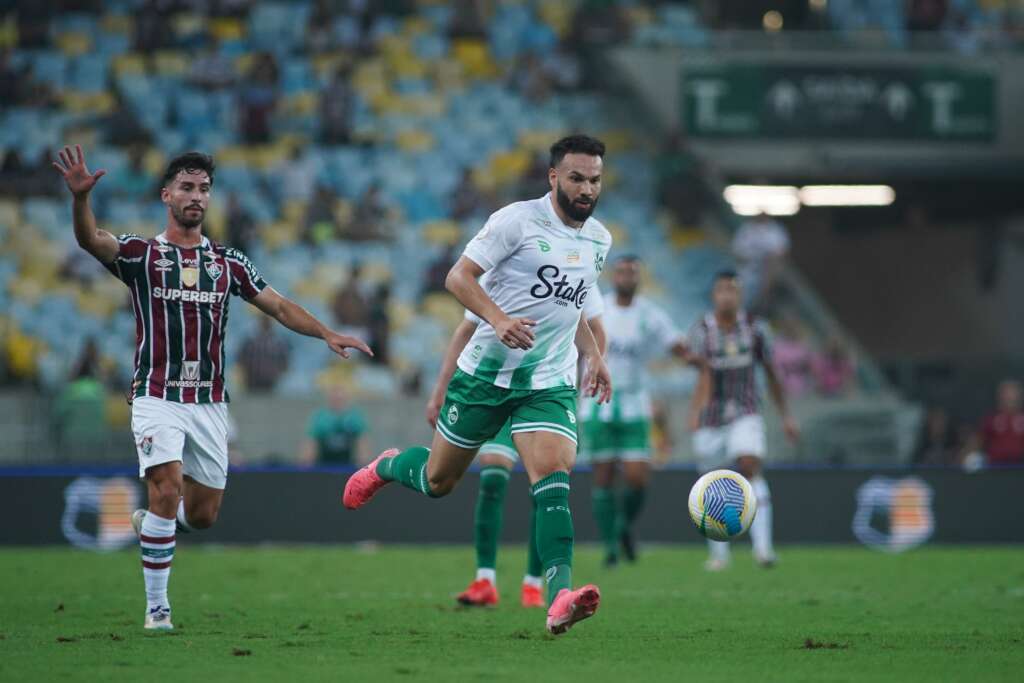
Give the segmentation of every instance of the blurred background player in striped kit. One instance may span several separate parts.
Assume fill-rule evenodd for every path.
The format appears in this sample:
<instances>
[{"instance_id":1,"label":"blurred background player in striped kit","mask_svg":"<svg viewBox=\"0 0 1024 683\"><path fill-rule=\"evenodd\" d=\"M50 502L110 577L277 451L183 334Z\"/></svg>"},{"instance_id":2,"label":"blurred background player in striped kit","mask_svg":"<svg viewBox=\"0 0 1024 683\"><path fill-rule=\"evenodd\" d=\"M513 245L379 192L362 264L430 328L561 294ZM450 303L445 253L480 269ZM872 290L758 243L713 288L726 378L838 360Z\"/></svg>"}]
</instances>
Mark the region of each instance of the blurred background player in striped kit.
<instances>
[{"instance_id":1,"label":"blurred background player in striped kit","mask_svg":"<svg viewBox=\"0 0 1024 683\"><path fill-rule=\"evenodd\" d=\"M799 438L799 426L789 413L784 389L772 365L770 334L766 323L743 310L741 283L735 271L725 270L717 273L713 281L711 297L713 308L694 325L687 340L690 351L702 364L701 374L692 400L689 421L699 468L703 472L722 467L734 467L750 481L757 499L758 510L750 531L755 560L763 567L772 567L776 561L772 538L772 510L770 492L762 473L762 460L765 454L765 428L756 376L757 366L761 367L769 390L782 418L785 434L792 442ZM708 540L710 556L705 568L712 572L727 568L730 559L728 543Z\"/></svg>"}]
</instances>

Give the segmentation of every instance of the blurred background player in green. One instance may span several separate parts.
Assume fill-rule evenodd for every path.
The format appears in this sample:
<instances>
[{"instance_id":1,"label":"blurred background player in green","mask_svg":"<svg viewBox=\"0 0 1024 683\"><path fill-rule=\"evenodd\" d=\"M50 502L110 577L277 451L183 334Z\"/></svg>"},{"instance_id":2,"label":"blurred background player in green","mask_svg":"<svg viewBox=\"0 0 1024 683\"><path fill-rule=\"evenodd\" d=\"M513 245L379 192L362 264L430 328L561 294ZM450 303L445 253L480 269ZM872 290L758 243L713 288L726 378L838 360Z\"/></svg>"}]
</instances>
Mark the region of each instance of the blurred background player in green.
<instances>
[{"instance_id":1,"label":"blurred background player in green","mask_svg":"<svg viewBox=\"0 0 1024 683\"><path fill-rule=\"evenodd\" d=\"M481 467L479 490L474 519L474 543L477 560L477 573L469 587L457 597L459 603L469 606L482 606L495 605L499 602L496 574L497 551L503 524L504 502L511 471L520 459L512 438L510 423L506 423L495 437L481 446L475 462ZM466 311L464 319L456 329L446 351L436 384L427 405L427 419L434 429L443 404L448 383L455 370L458 357L481 321L473 313ZM528 543L528 562L521 589L521 604L525 607L546 607L543 592L543 569L536 543L536 503L531 495L532 515ZM602 354L606 345L606 334L601 319L604 304L596 286L585 301L583 310Z\"/></svg>"},{"instance_id":2,"label":"blurred background player in green","mask_svg":"<svg viewBox=\"0 0 1024 683\"><path fill-rule=\"evenodd\" d=\"M580 410L585 457L593 468L593 514L606 549L605 566L614 566L618 563L620 543L626 560L633 561L636 555L632 527L644 505L650 473L652 401L648 389L649 379L646 367L651 360L668 352L681 360L689 360L683 337L664 311L648 299L637 294L641 279L642 263L638 256L625 255L615 259L612 271L613 293L604 310L608 341L605 355L616 389L610 402L603 404L585 398ZM618 469L622 474L626 485L621 507L616 498L615 479Z\"/></svg>"},{"instance_id":3,"label":"blurred background player in green","mask_svg":"<svg viewBox=\"0 0 1024 683\"><path fill-rule=\"evenodd\" d=\"M370 452L367 436L368 427L366 419L362 411L351 403L351 399L345 387L339 384L333 384L325 390L327 403L311 415L307 429L307 437L303 442L300 453L300 463L307 466L318 464L364 464L369 461Z\"/></svg>"}]
</instances>

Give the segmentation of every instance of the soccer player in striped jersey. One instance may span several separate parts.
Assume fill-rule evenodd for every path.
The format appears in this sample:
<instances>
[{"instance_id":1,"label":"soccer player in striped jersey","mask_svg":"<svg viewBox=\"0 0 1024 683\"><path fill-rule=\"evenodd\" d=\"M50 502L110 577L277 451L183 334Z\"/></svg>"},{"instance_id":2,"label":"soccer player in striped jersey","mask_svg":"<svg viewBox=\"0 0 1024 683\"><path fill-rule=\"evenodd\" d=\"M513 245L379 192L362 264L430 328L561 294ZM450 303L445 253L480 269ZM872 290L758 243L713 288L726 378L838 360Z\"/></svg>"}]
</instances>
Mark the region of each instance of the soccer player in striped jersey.
<instances>
[{"instance_id":1,"label":"soccer player in striped jersey","mask_svg":"<svg viewBox=\"0 0 1024 683\"><path fill-rule=\"evenodd\" d=\"M604 317L608 331L608 350L605 356L616 388L612 402L602 405L586 399L581 407L582 431L584 439L583 457L591 463L593 474L593 514L605 545L605 567L617 565L620 545L627 561L635 561L636 553L632 528L644 505L649 478L651 457L649 440L652 410L647 365L655 358L669 354L685 362L689 360L684 337L665 312L650 300L637 294L640 285L641 261L636 255L624 255L615 259L611 271L613 294L606 305ZM614 489L616 473L620 468L626 486L620 507Z\"/></svg>"},{"instance_id":2,"label":"soccer player in striped jersey","mask_svg":"<svg viewBox=\"0 0 1024 683\"><path fill-rule=\"evenodd\" d=\"M784 391L772 365L770 335L766 323L741 309L741 284L735 272L727 269L715 275L712 290L713 310L705 314L693 327L688 336L688 345L692 354L702 362L701 374L692 400L689 420L700 470L705 471L732 465L750 481L757 500L757 513L750 530L755 560L763 567L772 567L776 560L772 539L772 512L770 492L761 470L765 449L765 429L756 377L757 365L761 366L769 390L782 418L786 437L793 441L799 438L799 427L789 412ZM725 569L729 563L729 543L708 540L710 556L705 566L710 572Z\"/></svg>"},{"instance_id":3,"label":"soccer player in striped jersey","mask_svg":"<svg viewBox=\"0 0 1024 683\"><path fill-rule=\"evenodd\" d=\"M596 613L601 595L594 584L572 590L573 524L569 506L570 476L577 450L577 361L581 355L586 363L583 384L590 396L600 392L602 402L611 398L611 378L582 309L603 268L612 241L609 231L591 216L601 192L604 145L591 137L575 134L552 144L548 176L550 192L541 198L511 204L492 215L447 275L446 286L464 307L483 319L460 356L447 391L430 449L420 446L385 451L373 463L353 474L346 483L342 502L351 510L364 506L386 484L393 481L432 499L451 493L483 444L494 437L507 422L529 478L537 508L537 545L547 581L547 630L557 635Z\"/></svg>"},{"instance_id":4,"label":"soccer player in striped jersey","mask_svg":"<svg viewBox=\"0 0 1024 683\"><path fill-rule=\"evenodd\" d=\"M168 207L165 231L153 238L125 234L119 237L98 228L88 196L105 171L89 172L81 147L63 149L54 165L64 178L71 195L76 242L129 287L136 324L135 370L131 392L133 433L136 441L140 476L147 481L149 509L136 511L131 520L140 538L147 607L144 625L147 629L172 629L167 588L177 532L208 528L216 521L226 485L228 462L228 394L224 381L226 329L230 296L239 296L296 333L322 339L332 351L347 359L349 347L371 354L363 341L331 331L302 307L270 288L244 253L207 239L202 230L213 184L215 167L212 157L193 151L171 160L162 179L161 200Z\"/></svg>"},{"instance_id":5,"label":"soccer player in striped jersey","mask_svg":"<svg viewBox=\"0 0 1024 683\"><path fill-rule=\"evenodd\" d=\"M479 489L474 518L474 542L477 560L476 576L468 588L457 597L458 603L469 606L494 606L500 601L497 588L496 563L498 546L503 520L504 503L510 472L520 458L511 435L511 423L507 421L499 433L481 446L476 462L481 467ZM482 320L467 310L464 319L455 330L443 360L437 381L426 408L428 423L435 429L445 397L447 386L457 366L457 359ZM536 501L531 497L532 511L528 547L527 569L521 586L520 601L523 607L544 607L542 567L536 540ZM600 292L595 286L584 302L583 312L603 355L607 336L600 318L604 307Z\"/></svg>"}]
</instances>

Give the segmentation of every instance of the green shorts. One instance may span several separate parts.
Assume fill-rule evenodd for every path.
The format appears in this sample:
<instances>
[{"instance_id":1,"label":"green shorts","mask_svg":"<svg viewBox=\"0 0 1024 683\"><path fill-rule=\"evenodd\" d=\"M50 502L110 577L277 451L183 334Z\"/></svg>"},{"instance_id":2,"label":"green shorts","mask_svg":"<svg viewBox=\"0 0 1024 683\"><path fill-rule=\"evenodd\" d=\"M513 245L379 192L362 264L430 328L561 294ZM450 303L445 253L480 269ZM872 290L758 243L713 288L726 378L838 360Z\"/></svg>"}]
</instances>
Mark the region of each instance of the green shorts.
<instances>
[{"instance_id":1,"label":"green shorts","mask_svg":"<svg viewBox=\"0 0 1024 683\"><path fill-rule=\"evenodd\" d=\"M578 443L576 409L577 389L569 386L534 390L515 390L498 387L457 369L448 386L444 404L437 423L437 428L442 437L454 445L465 449L478 449L486 442L495 438L507 422L510 434L543 431L559 434L572 441L574 445Z\"/></svg>"},{"instance_id":2,"label":"green shorts","mask_svg":"<svg viewBox=\"0 0 1024 683\"><path fill-rule=\"evenodd\" d=\"M603 421L594 419L583 423L584 447L585 459L594 462L602 462L612 460L635 461L650 461L650 420L617 420Z\"/></svg>"},{"instance_id":3,"label":"green shorts","mask_svg":"<svg viewBox=\"0 0 1024 683\"><path fill-rule=\"evenodd\" d=\"M511 435L511 423L509 420L492 439L483 444L480 448L480 454L494 454L499 455L509 460L514 464L520 459Z\"/></svg>"}]
</instances>

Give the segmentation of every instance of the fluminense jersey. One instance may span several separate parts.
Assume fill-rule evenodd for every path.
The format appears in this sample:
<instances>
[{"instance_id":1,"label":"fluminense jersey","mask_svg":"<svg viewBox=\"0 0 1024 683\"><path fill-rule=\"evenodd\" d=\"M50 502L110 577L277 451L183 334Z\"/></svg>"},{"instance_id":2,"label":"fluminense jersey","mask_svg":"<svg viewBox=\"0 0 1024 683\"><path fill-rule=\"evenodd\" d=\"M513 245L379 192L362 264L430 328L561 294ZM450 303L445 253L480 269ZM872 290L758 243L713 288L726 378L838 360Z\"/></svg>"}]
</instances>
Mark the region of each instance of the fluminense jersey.
<instances>
[{"instance_id":1,"label":"fluminense jersey","mask_svg":"<svg viewBox=\"0 0 1024 683\"><path fill-rule=\"evenodd\" d=\"M119 251L115 260L105 267L129 287L136 321L135 371L132 388L132 397L149 396L181 403L225 402L229 400L224 381L226 329L230 294L250 300L260 293L267 285L246 256L238 250L226 247L204 238L198 247L186 248L171 244L162 236L148 238L128 234L118 237Z\"/></svg>"},{"instance_id":2,"label":"fluminense jersey","mask_svg":"<svg viewBox=\"0 0 1024 683\"><path fill-rule=\"evenodd\" d=\"M688 336L688 344L691 352L701 358L709 365L711 372L711 392L708 403L700 417L700 426L715 427L724 425L742 416L759 413L760 399L756 382L756 364L766 365L771 362L770 334L764 321L742 311L738 314L735 327L727 333L721 329L713 312L708 313L695 324Z\"/></svg>"},{"instance_id":3,"label":"fluminense jersey","mask_svg":"<svg viewBox=\"0 0 1024 683\"><path fill-rule=\"evenodd\" d=\"M603 318L608 340L605 358L611 375L614 392L610 403L598 405L596 400L588 398L583 413L585 419L616 420L629 421L650 419L651 414L651 402L648 390L649 378L647 367L650 361L668 352L674 344L683 342L684 338L663 310L644 296L636 296L629 306L620 306L612 293L608 298Z\"/></svg>"},{"instance_id":4,"label":"fluminense jersey","mask_svg":"<svg viewBox=\"0 0 1024 683\"><path fill-rule=\"evenodd\" d=\"M480 323L458 360L458 366L462 371L502 388L534 390L561 386L575 386L578 354L574 343L576 330L588 296L604 265L611 243L611 235L598 220L590 217L578 230L565 225L554 211L550 194L538 199L511 204L493 214L482 229L467 245L464 254L487 272L481 284L488 295L503 312L514 318L528 318L536 321L534 346L529 350L513 349L503 345L487 322Z\"/></svg>"}]
</instances>

